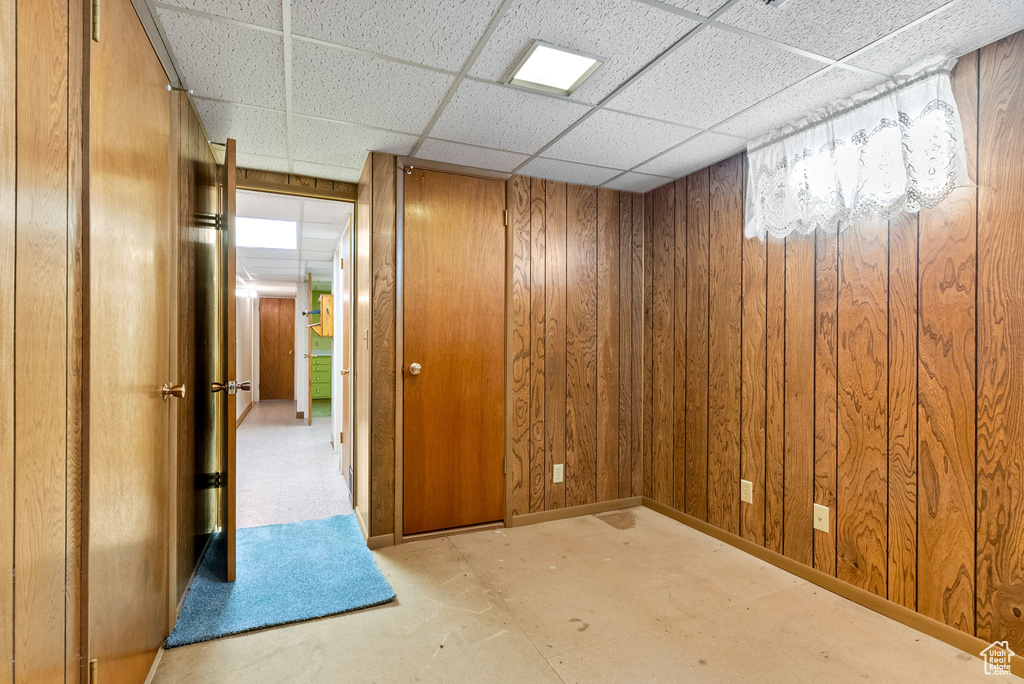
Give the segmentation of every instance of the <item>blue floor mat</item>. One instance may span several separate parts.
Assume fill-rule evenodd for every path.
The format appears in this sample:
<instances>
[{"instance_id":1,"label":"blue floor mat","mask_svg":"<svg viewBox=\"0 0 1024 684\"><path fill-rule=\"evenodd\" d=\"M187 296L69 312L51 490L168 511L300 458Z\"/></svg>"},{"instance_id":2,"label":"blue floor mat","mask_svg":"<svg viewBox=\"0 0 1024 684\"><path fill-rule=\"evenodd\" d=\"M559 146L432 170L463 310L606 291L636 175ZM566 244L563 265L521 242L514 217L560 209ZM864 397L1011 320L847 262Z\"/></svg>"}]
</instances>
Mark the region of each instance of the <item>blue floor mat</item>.
<instances>
[{"instance_id":1,"label":"blue floor mat","mask_svg":"<svg viewBox=\"0 0 1024 684\"><path fill-rule=\"evenodd\" d=\"M236 582L222 582L219 569L224 567L225 546L221 537L213 541L190 588L174 629L166 641L167 648L198 642L266 627L336 614L390 602L395 595L366 546L354 513L309 521L239 529L236 538Z\"/></svg>"}]
</instances>

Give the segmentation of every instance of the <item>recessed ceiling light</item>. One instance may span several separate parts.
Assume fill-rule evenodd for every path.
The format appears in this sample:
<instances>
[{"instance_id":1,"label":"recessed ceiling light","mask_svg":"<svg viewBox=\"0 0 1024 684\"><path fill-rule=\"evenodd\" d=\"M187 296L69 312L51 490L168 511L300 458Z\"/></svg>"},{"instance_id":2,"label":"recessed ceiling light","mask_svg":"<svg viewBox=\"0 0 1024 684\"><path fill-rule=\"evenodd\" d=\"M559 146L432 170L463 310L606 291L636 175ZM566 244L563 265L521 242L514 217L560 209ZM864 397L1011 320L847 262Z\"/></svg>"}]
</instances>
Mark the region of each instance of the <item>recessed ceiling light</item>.
<instances>
[{"instance_id":1,"label":"recessed ceiling light","mask_svg":"<svg viewBox=\"0 0 1024 684\"><path fill-rule=\"evenodd\" d=\"M507 82L513 85L567 96L579 87L604 62L596 57L539 41L535 41Z\"/></svg>"},{"instance_id":2,"label":"recessed ceiling light","mask_svg":"<svg viewBox=\"0 0 1024 684\"><path fill-rule=\"evenodd\" d=\"M280 249L288 249L293 250L297 248L297 224L293 221L274 220L243 217L237 217L235 225L236 229L236 246L244 247Z\"/></svg>"}]
</instances>

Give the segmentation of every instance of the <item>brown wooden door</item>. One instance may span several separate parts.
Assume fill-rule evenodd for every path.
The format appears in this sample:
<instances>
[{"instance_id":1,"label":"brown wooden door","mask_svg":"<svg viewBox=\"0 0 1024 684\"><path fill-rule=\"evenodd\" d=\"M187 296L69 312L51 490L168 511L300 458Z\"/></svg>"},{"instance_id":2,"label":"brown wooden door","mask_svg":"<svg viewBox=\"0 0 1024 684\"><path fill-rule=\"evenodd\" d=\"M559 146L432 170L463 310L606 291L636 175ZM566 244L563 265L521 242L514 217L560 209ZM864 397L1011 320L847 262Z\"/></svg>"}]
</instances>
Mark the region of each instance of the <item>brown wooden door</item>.
<instances>
[{"instance_id":1,"label":"brown wooden door","mask_svg":"<svg viewBox=\"0 0 1024 684\"><path fill-rule=\"evenodd\" d=\"M223 385L217 393L221 395L219 422L222 426L222 472L224 476L221 483L220 492L221 525L225 546L225 561L224 576L227 581L235 581L236 501L236 390L232 389L237 381L236 348L236 258L235 235L236 200L236 141L228 138L225 147L225 160L221 168L221 212L222 218L220 271L222 276L221 285L221 310L224 314L221 320Z\"/></svg>"},{"instance_id":2,"label":"brown wooden door","mask_svg":"<svg viewBox=\"0 0 1024 684\"><path fill-rule=\"evenodd\" d=\"M295 299L261 298L259 302L260 338L259 358L260 368L259 386L260 390L259 400L294 399L294 333Z\"/></svg>"},{"instance_id":3,"label":"brown wooden door","mask_svg":"<svg viewBox=\"0 0 1024 684\"><path fill-rule=\"evenodd\" d=\"M88 502L88 656L98 660L104 682L143 682L168 628L170 463L175 441L170 423L171 401L161 399L161 386L170 380L171 329L172 257L170 193L170 97L168 81L129 0L113 0L103 5L104 41L91 43L89 249Z\"/></svg>"},{"instance_id":4,"label":"brown wooden door","mask_svg":"<svg viewBox=\"0 0 1024 684\"><path fill-rule=\"evenodd\" d=\"M404 534L408 534L502 520L504 513L504 346L505 274L505 182L417 169L405 177L405 207L403 268L404 314L404 469L403 492ZM412 374L412 363L421 365L419 375Z\"/></svg>"},{"instance_id":5,"label":"brown wooden door","mask_svg":"<svg viewBox=\"0 0 1024 684\"><path fill-rule=\"evenodd\" d=\"M352 266L350 258L350 247L353 236L350 222L340 241L340 256L341 260L340 279L336 284L340 299L339 316L335 317L335 334L341 338L341 350L340 366L337 370L341 388L340 413L340 424L341 460L343 473L349 485L349 493L352 494L353 482L351 469L352 463L352 442L353 438L352 423L351 355L350 351L352 311L351 305L352 277Z\"/></svg>"}]
</instances>

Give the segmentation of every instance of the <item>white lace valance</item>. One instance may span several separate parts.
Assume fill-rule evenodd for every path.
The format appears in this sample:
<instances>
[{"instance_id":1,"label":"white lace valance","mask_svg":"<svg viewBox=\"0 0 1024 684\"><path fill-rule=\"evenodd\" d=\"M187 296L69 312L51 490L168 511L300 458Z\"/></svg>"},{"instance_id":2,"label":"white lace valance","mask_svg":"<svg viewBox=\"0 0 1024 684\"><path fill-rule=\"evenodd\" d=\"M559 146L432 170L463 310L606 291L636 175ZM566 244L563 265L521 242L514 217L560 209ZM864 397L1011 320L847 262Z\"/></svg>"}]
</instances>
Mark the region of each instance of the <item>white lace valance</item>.
<instances>
[{"instance_id":1,"label":"white lace valance","mask_svg":"<svg viewBox=\"0 0 1024 684\"><path fill-rule=\"evenodd\" d=\"M896 80L759 139L748 146L749 170L746 209L746 236L763 238L768 234L779 237L818 230L841 231L869 212L885 217L938 204L957 186L968 185L961 121L949 82L954 60L912 76Z\"/></svg>"}]
</instances>

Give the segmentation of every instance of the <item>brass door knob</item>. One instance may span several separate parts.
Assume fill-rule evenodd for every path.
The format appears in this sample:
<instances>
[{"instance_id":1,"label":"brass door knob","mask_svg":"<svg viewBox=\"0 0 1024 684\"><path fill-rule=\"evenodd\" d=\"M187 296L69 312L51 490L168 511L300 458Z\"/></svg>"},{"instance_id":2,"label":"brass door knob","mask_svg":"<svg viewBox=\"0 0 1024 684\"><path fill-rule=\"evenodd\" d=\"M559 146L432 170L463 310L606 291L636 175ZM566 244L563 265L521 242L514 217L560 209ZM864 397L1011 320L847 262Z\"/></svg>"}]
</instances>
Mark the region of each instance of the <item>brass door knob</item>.
<instances>
[{"instance_id":1,"label":"brass door knob","mask_svg":"<svg viewBox=\"0 0 1024 684\"><path fill-rule=\"evenodd\" d=\"M244 391L251 391L251 381L242 381L237 383L237 389Z\"/></svg>"},{"instance_id":2,"label":"brass door knob","mask_svg":"<svg viewBox=\"0 0 1024 684\"><path fill-rule=\"evenodd\" d=\"M184 398L186 393L186 389L184 384L173 385L168 382L163 385L161 389L161 398L165 401L170 397Z\"/></svg>"},{"instance_id":3,"label":"brass door knob","mask_svg":"<svg viewBox=\"0 0 1024 684\"><path fill-rule=\"evenodd\" d=\"M227 384L223 383L213 382L211 385L211 392L214 393L228 390L227 389Z\"/></svg>"},{"instance_id":4,"label":"brass door knob","mask_svg":"<svg viewBox=\"0 0 1024 684\"><path fill-rule=\"evenodd\" d=\"M418 363L413 362L409 366L409 371L411 375L415 376L421 374L422 366Z\"/></svg>"},{"instance_id":5,"label":"brass door knob","mask_svg":"<svg viewBox=\"0 0 1024 684\"><path fill-rule=\"evenodd\" d=\"M346 368L342 368L341 370L340 368L340 374L344 376L345 376L349 375L350 371L350 370Z\"/></svg>"}]
</instances>

